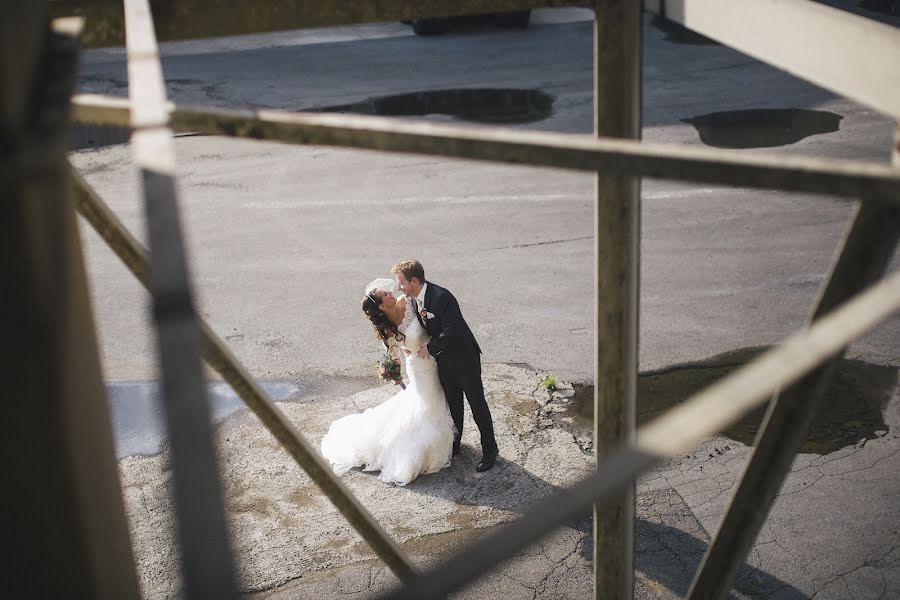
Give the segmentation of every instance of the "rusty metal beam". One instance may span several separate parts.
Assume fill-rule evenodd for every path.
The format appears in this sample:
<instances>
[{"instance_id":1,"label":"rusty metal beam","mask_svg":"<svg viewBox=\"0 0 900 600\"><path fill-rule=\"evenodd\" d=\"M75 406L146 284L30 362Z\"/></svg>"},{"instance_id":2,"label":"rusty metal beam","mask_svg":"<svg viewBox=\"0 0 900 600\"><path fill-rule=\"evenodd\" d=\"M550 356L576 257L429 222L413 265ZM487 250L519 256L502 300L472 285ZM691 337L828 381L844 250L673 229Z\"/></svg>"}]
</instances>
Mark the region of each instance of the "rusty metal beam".
<instances>
[{"instance_id":1,"label":"rusty metal beam","mask_svg":"<svg viewBox=\"0 0 900 600\"><path fill-rule=\"evenodd\" d=\"M0 48L3 63L23 59L18 79L5 70L0 88L6 100L4 119L18 112L16 139L5 138L0 158L0 182L3 216L0 220L0 276L3 282L0 315L0 379L3 383L4 410L0 455L5 456L0 511L4 562L3 596L13 598L94 598L110 600L140 598L123 505L80 240L78 235L65 158L68 145L70 98L74 88L80 23L72 20L52 24L33 16L40 11L15 2L2 6Z\"/></svg>"},{"instance_id":2,"label":"rusty metal beam","mask_svg":"<svg viewBox=\"0 0 900 600\"><path fill-rule=\"evenodd\" d=\"M0 139L11 145L23 132L29 107L28 100L32 92L49 24L48 17L49 3L31 0L5 0L0 11Z\"/></svg>"},{"instance_id":3,"label":"rusty metal beam","mask_svg":"<svg viewBox=\"0 0 900 600\"><path fill-rule=\"evenodd\" d=\"M270 140L296 144L323 145L548 167L755 188L826 194L854 199L864 197L900 205L900 175L889 166L866 162L783 156L772 157L765 154L660 144L608 138L598 139L591 135L563 134L409 121L404 119L358 115L293 113L273 110L247 111L169 105L171 124L175 130L233 137ZM129 103L125 99L103 96L82 95L73 99L75 120L79 122L128 127Z\"/></svg>"},{"instance_id":4,"label":"rusty metal beam","mask_svg":"<svg viewBox=\"0 0 900 600\"><path fill-rule=\"evenodd\" d=\"M640 177L600 172L595 177L595 291L594 452L597 465L617 449L632 442L636 423L636 396L638 361L639 272L640 252ZM639 139L641 128L642 23L639 3L614 0L598 0L596 8L594 38L596 134L599 138ZM618 498L593 508L595 599L631 600L633 593L635 488L631 484Z\"/></svg>"}]
</instances>

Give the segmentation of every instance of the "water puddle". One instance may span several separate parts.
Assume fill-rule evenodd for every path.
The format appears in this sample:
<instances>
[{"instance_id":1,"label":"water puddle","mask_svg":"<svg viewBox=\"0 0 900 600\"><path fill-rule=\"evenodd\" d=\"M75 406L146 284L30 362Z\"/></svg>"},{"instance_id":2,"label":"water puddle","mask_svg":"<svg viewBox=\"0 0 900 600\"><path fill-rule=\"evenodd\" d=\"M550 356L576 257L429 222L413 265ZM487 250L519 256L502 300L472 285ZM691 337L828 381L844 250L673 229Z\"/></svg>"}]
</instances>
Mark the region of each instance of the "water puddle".
<instances>
[{"instance_id":1,"label":"water puddle","mask_svg":"<svg viewBox=\"0 0 900 600\"><path fill-rule=\"evenodd\" d=\"M545 119L552 114L554 97L538 90L478 88L474 89L451 89L426 91L370 98L357 103L311 109L317 112L333 112L388 116L413 116L444 115L464 120L482 123L526 123Z\"/></svg>"},{"instance_id":2,"label":"water puddle","mask_svg":"<svg viewBox=\"0 0 900 600\"><path fill-rule=\"evenodd\" d=\"M875 365L856 360L842 359L839 364L832 384L826 392L823 402L800 449L803 453L826 454L857 443L862 439L870 440L885 434L889 430L884 421L882 411L898 382L898 368ZM759 353L761 349L746 349L727 355L726 359L713 359L706 364L700 363L651 374L640 375L638 383L637 404L639 425L655 418L698 391L736 370ZM580 427L589 429L593 427L593 385L575 385L576 392L570 412ZM747 445L752 445L766 408L761 406L722 434L729 438Z\"/></svg>"},{"instance_id":3,"label":"water puddle","mask_svg":"<svg viewBox=\"0 0 900 600\"><path fill-rule=\"evenodd\" d=\"M159 396L157 382L108 383L106 387L110 408L117 459L133 455L150 455L160 452L166 436L165 421ZM228 384L221 382L212 382L207 385L208 400L214 423L220 421L246 406ZM276 382L260 384L273 401L283 401L292 399L301 391L301 387L291 383Z\"/></svg>"},{"instance_id":4,"label":"water puddle","mask_svg":"<svg viewBox=\"0 0 900 600\"><path fill-rule=\"evenodd\" d=\"M839 131L839 124L843 116L832 112L791 108L793 109L757 109L717 112L697 116L681 121L693 125L697 131L702 142L710 146L722 148L756 148L782 146L794 143L813 135Z\"/></svg>"},{"instance_id":5,"label":"water puddle","mask_svg":"<svg viewBox=\"0 0 900 600\"><path fill-rule=\"evenodd\" d=\"M668 19L655 15L649 24L666 35L664 41L678 44L697 45L719 45L716 41L711 39Z\"/></svg>"},{"instance_id":6,"label":"water puddle","mask_svg":"<svg viewBox=\"0 0 900 600\"><path fill-rule=\"evenodd\" d=\"M96 149L113 145L128 143L132 132L129 128L82 124L73 124L71 132L70 146L70 150Z\"/></svg>"}]
</instances>

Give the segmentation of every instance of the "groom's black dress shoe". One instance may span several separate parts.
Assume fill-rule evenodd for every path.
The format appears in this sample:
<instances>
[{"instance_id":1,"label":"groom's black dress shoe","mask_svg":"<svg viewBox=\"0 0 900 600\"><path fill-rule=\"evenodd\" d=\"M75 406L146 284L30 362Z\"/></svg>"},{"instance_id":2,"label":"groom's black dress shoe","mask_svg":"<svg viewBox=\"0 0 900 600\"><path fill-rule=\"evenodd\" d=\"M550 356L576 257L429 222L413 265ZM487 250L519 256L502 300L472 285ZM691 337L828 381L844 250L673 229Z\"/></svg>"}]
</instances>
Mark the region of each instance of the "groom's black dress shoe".
<instances>
[{"instance_id":1,"label":"groom's black dress shoe","mask_svg":"<svg viewBox=\"0 0 900 600\"><path fill-rule=\"evenodd\" d=\"M496 460L498 456L498 449L493 451L484 453L483 457L476 467L476 471L480 473L490 470L495 464Z\"/></svg>"},{"instance_id":2,"label":"groom's black dress shoe","mask_svg":"<svg viewBox=\"0 0 900 600\"><path fill-rule=\"evenodd\" d=\"M453 446L452 452L452 456L455 456L459 454L461 450L460 446L455 444Z\"/></svg>"}]
</instances>

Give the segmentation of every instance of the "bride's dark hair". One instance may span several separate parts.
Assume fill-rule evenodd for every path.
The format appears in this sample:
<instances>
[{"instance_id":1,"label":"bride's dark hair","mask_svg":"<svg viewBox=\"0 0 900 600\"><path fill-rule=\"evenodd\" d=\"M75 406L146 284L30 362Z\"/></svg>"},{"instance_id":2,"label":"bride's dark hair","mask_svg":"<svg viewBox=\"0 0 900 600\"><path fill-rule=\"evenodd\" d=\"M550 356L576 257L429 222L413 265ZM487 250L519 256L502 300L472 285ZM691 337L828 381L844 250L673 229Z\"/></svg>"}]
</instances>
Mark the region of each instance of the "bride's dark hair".
<instances>
[{"instance_id":1,"label":"bride's dark hair","mask_svg":"<svg viewBox=\"0 0 900 600\"><path fill-rule=\"evenodd\" d=\"M366 294L362 302L362 310L373 324L376 334L387 347L388 340L393 337L399 342L405 340L405 335L398 330L397 324L390 320L386 314L379 309L383 296L384 292L379 290L374 290Z\"/></svg>"}]
</instances>

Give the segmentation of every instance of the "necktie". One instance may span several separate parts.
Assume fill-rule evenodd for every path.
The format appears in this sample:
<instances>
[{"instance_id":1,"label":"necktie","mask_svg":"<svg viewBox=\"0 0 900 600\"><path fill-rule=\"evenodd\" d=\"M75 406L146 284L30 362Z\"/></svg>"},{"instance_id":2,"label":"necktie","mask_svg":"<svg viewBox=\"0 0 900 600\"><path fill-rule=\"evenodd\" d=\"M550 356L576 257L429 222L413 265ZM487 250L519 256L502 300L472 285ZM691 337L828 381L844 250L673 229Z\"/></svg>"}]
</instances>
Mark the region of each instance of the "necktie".
<instances>
[{"instance_id":1,"label":"necktie","mask_svg":"<svg viewBox=\"0 0 900 600\"><path fill-rule=\"evenodd\" d=\"M418 305L416 298L411 298L414 311L419 322L427 332L427 327L420 313Z\"/></svg>"}]
</instances>

